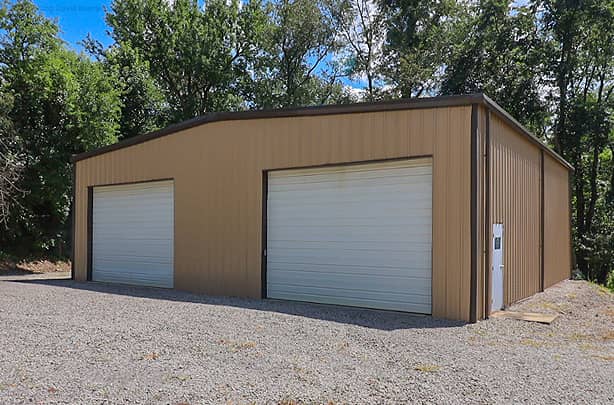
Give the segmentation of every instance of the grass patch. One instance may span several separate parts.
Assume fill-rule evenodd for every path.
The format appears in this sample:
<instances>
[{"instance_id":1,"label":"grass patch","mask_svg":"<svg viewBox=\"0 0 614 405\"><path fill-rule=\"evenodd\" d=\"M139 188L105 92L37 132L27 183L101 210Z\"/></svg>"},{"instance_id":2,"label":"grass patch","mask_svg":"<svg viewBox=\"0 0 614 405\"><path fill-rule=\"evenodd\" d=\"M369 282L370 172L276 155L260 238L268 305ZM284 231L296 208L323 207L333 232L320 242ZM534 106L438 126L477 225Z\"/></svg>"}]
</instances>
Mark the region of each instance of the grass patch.
<instances>
[{"instance_id":1,"label":"grass patch","mask_svg":"<svg viewBox=\"0 0 614 405\"><path fill-rule=\"evenodd\" d=\"M614 340L614 332L613 330L609 330L611 331L606 332L602 337L603 340L607 341Z\"/></svg>"},{"instance_id":2,"label":"grass patch","mask_svg":"<svg viewBox=\"0 0 614 405\"><path fill-rule=\"evenodd\" d=\"M579 333L574 333L570 335L569 338L574 341L579 341L586 340L590 338L590 335L583 334Z\"/></svg>"},{"instance_id":3,"label":"grass patch","mask_svg":"<svg viewBox=\"0 0 614 405\"><path fill-rule=\"evenodd\" d=\"M154 352L146 354L142 357L142 360L157 360L160 356L158 353Z\"/></svg>"},{"instance_id":4,"label":"grass patch","mask_svg":"<svg viewBox=\"0 0 614 405\"><path fill-rule=\"evenodd\" d=\"M533 339L522 339L520 342L520 344L527 346L538 348L544 346L544 343Z\"/></svg>"},{"instance_id":5,"label":"grass patch","mask_svg":"<svg viewBox=\"0 0 614 405\"><path fill-rule=\"evenodd\" d=\"M602 285L594 282L592 281L588 282L592 285L595 290L596 288L597 293L602 296L606 296L612 294L613 292L605 286Z\"/></svg>"},{"instance_id":6,"label":"grass patch","mask_svg":"<svg viewBox=\"0 0 614 405\"><path fill-rule=\"evenodd\" d=\"M233 352L237 352L242 350L251 349L256 347L256 343L252 341L247 341L243 342L221 339L220 339L219 343L225 345Z\"/></svg>"},{"instance_id":7,"label":"grass patch","mask_svg":"<svg viewBox=\"0 0 614 405\"><path fill-rule=\"evenodd\" d=\"M559 313L563 314L567 311L569 310L569 306L564 304L560 304L554 303L547 301L545 301L539 304L542 309L550 310Z\"/></svg>"},{"instance_id":8,"label":"grass patch","mask_svg":"<svg viewBox=\"0 0 614 405\"><path fill-rule=\"evenodd\" d=\"M483 337L487 336L487 332L483 330L477 329L475 329L471 331L471 332L482 337Z\"/></svg>"},{"instance_id":9,"label":"grass patch","mask_svg":"<svg viewBox=\"0 0 614 405\"><path fill-rule=\"evenodd\" d=\"M414 370L422 372L431 373L438 372L441 368L441 367L436 365L430 364L419 364L414 367Z\"/></svg>"}]
</instances>

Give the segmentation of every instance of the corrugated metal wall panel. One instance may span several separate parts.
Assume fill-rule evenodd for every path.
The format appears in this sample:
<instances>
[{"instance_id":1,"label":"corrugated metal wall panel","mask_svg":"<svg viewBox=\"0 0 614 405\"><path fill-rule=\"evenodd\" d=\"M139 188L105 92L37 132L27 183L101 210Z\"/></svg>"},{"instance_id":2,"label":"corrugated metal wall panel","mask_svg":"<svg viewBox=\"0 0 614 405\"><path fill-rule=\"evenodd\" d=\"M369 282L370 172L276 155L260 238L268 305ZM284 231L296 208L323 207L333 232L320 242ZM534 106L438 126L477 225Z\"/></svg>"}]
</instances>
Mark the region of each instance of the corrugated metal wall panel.
<instances>
[{"instance_id":1,"label":"corrugated metal wall panel","mask_svg":"<svg viewBox=\"0 0 614 405\"><path fill-rule=\"evenodd\" d=\"M433 316L469 320L470 272L470 106L458 107L304 117L271 118L252 120L215 122L77 162L75 267L77 280L85 280L87 270L87 187L92 185L173 178L175 182L175 288L211 294L259 297L261 292L262 171L266 170L395 158L433 156Z\"/></svg>"},{"instance_id":2,"label":"corrugated metal wall panel","mask_svg":"<svg viewBox=\"0 0 614 405\"><path fill-rule=\"evenodd\" d=\"M569 203L569 171L549 156L545 155L544 166L544 198L545 202L544 219L544 284L546 288L560 281L570 278L571 274L570 218Z\"/></svg>"},{"instance_id":3,"label":"corrugated metal wall panel","mask_svg":"<svg viewBox=\"0 0 614 405\"><path fill-rule=\"evenodd\" d=\"M491 115L490 121L491 153L491 223L504 223L504 304L509 305L540 290L541 267L540 251L541 203L541 151L495 115Z\"/></svg>"}]
</instances>

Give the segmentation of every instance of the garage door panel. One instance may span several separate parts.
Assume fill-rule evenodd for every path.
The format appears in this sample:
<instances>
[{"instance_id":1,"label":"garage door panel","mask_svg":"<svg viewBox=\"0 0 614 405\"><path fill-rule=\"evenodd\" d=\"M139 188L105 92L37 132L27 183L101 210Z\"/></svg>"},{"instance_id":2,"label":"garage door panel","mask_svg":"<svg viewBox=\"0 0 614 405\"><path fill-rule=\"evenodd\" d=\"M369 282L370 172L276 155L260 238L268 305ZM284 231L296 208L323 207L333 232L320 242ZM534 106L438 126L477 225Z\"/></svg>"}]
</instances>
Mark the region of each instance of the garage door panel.
<instances>
[{"instance_id":1,"label":"garage door panel","mask_svg":"<svg viewBox=\"0 0 614 405\"><path fill-rule=\"evenodd\" d=\"M362 201L367 202L376 202L382 200L381 192L388 193L391 197L403 195L410 200L414 198L406 194L415 190L423 193L416 199L425 201L424 193L431 188L428 187L407 185L406 187L399 187L399 186L384 188L377 188L373 186L361 188L357 187L347 187L347 185L337 185L337 190L332 186L330 191L317 188L306 190L290 190L282 192L271 193L271 197L276 198L272 201L277 201L281 202L288 201L294 201L303 204L315 203L319 204L339 201L340 202ZM314 195L315 191L319 194ZM290 196L289 192L293 193Z\"/></svg>"},{"instance_id":2,"label":"garage door panel","mask_svg":"<svg viewBox=\"0 0 614 405\"><path fill-rule=\"evenodd\" d=\"M168 239L155 239L151 234L160 233L167 230L167 228L159 229L161 228L149 228L141 230L132 231L128 234L117 231L110 230L106 231L101 230L97 235L99 240L120 240L124 242L135 241L139 242L142 241L144 242L150 240L163 240L168 241ZM131 227L138 227L138 224L129 224L123 224L120 226Z\"/></svg>"},{"instance_id":3,"label":"garage door panel","mask_svg":"<svg viewBox=\"0 0 614 405\"><path fill-rule=\"evenodd\" d=\"M147 286L151 287L170 288L167 286L173 282L172 277L160 277L152 280L150 273L137 273L135 272L131 274L118 274L112 270L107 271L101 270L96 280L100 282L116 283Z\"/></svg>"},{"instance_id":4,"label":"garage door panel","mask_svg":"<svg viewBox=\"0 0 614 405\"><path fill-rule=\"evenodd\" d=\"M337 305L356 306L378 309L402 311L428 314L431 310L431 303L418 300L413 302L406 299L394 300L387 294L381 294L376 296L370 295L362 296L358 300L353 293L351 297L339 295L337 291L325 291L319 290L311 293L300 293L296 292L288 293L281 292L274 298L279 299L300 301L329 304Z\"/></svg>"},{"instance_id":5,"label":"garage door panel","mask_svg":"<svg viewBox=\"0 0 614 405\"><path fill-rule=\"evenodd\" d=\"M92 277L95 281L113 282L173 288L174 268L174 230L173 185L172 181L165 181L117 186L96 187L93 194Z\"/></svg>"},{"instance_id":6,"label":"garage door panel","mask_svg":"<svg viewBox=\"0 0 614 405\"><path fill-rule=\"evenodd\" d=\"M173 243L165 239L137 239L138 247L144 255L153 255L168 257L172 255ZM99 238L99 242L92 248L95 253L102 253L106 251L113 250L116 254L120 255L123 253L130 254L134 254L135 247L132 240L125 239L121 240L116 239L112 240L106 239L101 242Z\"/></svg>"},{"instance_id":7,"label":"garage door panel","mask_svg":"<svg viewBox=\"0 0 614 405\"><path fill-rule=\"evenodd\" d=\"M285 184L273 184L270 191L273 194L279 193L282 199L304 196L309 196L309 192L318 191L324 197L334 198L336 195L340 198L346 197L352 190L362 191L362 198L374 198L377 190L381 190L387 193L396 193L405 192L413 188L423 190L427 188L421 181L421 175L414 178L404 179L400 177L391 181L382 181L379 179L373 179L367 182L357 180L353 181L341 181L326 183L308 183L287 185ZM288 191L293 191L291 195L287 194Z\"/></svg>"},{"instance_id":8,"label":"garage door panel","mask_svg":"<svg viewBox=\"0 0 614 405\"><path fill-rule=\"evenodd\" d=\"M414 238L414 240L398 241L400 240L362 240L358 241L354 240L350 241L346 240L300 240L302 246L296 247L296 241L292 240L271 240L268 248L270 252L274 252L279 249L330 249L337 250L341 249L360 250L373 250L410 251L419 252L430 251L431 247L429 242L422 241L422 238Z\"/></svg>"},{"instance_id":9,"label":"garage door panel","mask_svg":"<svg viewBox=\"0 0 614 405\"><path fill-rule=\"evenodd\" d=\"M274 172L269 175L267 205L267 291L269 297L430 313L431 288L432 216L432 170L430 159L379 164Z\"/></svg>"},{"instance_id":10,"label":"garage door panel","mask_svg":"<svg viewBox=\"0 0 614 405\"><path fill-rule=\"evenodd\" d=\"M407 302L424 304L426 305L430 303L430 295L414 292L411 296L413 300L407 298L408 294L404 291L400 292L374 288L367 286L367 288L361 288L358 286L347 287L335 286L307 286L303 284L277 283L272 283L272 286L289 293L293 293L311 295L313 294L332 297L326 302L335 304L334 299L343 298L347 300L353 299L356 306L364 306L359 303L366 300L374 301L378 300L390 302Z\"/></svg>"},{"instance_id":11,"label":"garage door panel","mask_svg":"<svg viewBox=\"0 0 614 405\"><path fill-rule=\"evenodd\" d=\"M335 272L327 273L325 278L322 277L322 272L290 272L282 270L272 275L275 280L274 284L283 285L291 285L299 288L306 287L328 288L332 285L335 288L345 288L353 290L366 290L383 293L390 292L392 294L401 287L403 291L403 296L406 293L412 295L428 295L423 292L431 290L431 280L427 277L417 277L397 274L393 276L383 272L377 272L369 274L345 273L341 273ZM348 275L352 280L351 285L347 285ZM375 273L378 277L372 277Z\"/></svg>"},{"instance_id":12,"label":"garage door panel","mask_svg":"<svg viewBox=\"0 0 614 405\"><path fill-rule=\"evenodd\" d=\"M161 272L166 270L168 266L173 263L169 261L160 260L160 258L139 258L139 260L125 256L114 259L102 259L98 261L96 269L98 276L104 273L108 273L116 271L117 267L121 267L123 276L129 277L138 274L150 274L157 271ZM163 278L162 274L159 278Z\"/></svg>"},{"instance_id":13,"label":"garage door panel","mask_svg":"<svg viewBox=\"0 0 614 405\"><path fill-rule=\"evenodd\" d=\"M269 262L267 272L307 272L327 274L331 274L335 273L352 275L356 274L373 276L375 274L382 274L382 266L357 265L341 266L326 264L275 262ZM414 267L410 273L407 267L394 267L388 266L383 269L386 276L397 276L430 279L431 267Z\"/></svg>"},{"instance_id":14,"label":"garage door panel","mask_svg":"<svg viewBox=\"0 0 614 405\"><path fill-rule=\"evenodd\" d=\"M294 228L289 227L285 229L278 229L274 236L269 235L269 242L276 243L299 242L348 242L347 232L335 229L332 229L324 231L320 229L301 229L300 236L293 232ZM407 244L416 243L423 243L426 234L422 235L413 234L408 228L400 229L388 229L386 233L377 233L357 232L353 234L351 241L356 242L378 242L401 241ZM431 239L430 232L427 238ZM430 241L426 243L430 246Z\"/></svg>"},{"instance_id":15,"label":"garage door panel","mask_svg":"<svg viewBox=\"0 0 614 405\"><path fill-rule=\"evenodd\" d=\"M294 227L298 226L306 228L348 228L349 232L355 228L367 228L366 231L378 228L397 228L400 226L420 226L425 227L430 225L429 219L425 217L415 217L395 218L388 215L363 217L363 216L351 218L339 215L335 217L326 215L321 218L314 217L300 216L292 218L288 216L285 223L271 228L271 231L275 237L275 231L280 228Z\"/></svg>"},{"instance_id":16,"label":"garage door panel","mask_svg":"<svg viewBox=\"0 0 614 405\"><path fill-rule=\"evenodd\" d=\"M373 252L356 250L351 252L345 251L336 253L328 251L318 251L311 255L306 252L301 252L296 254L268 253L270 262L300 263L305 264L321 264L353 266L365 265L366 266L378 266L383 268L392 267L404 267L409 266L408 270L415 268L419 268L430 267L431 262L429 257L427 257L430 252L425 251L424 254L409 254L405 252L385 252L386 260L381 259L383 252Z\"/></svg>"},{"instance_id":17,"label":"garage door panel","mask_svg":"<svg viewBox=\"0 0 614 405\"><path fill-rule=\"evenodd\" d=\"M343 167L343 172L340 177L330 178L331 169L326 167L297 170L292 173L285 171L276 171L270 173L269 178L275 180L276 184L294 184L317 183L326 183L337 182L341 180L349 180L368 181L372 179L380 179L384 180L402 177L407 178L419 177L425 174L430 174L432 171L431 167L425 166L420 166L420 162L413 166L408 161L406 167L398 167L396 162L387 163L349 166Z\"/></svg>"}]
</instances>

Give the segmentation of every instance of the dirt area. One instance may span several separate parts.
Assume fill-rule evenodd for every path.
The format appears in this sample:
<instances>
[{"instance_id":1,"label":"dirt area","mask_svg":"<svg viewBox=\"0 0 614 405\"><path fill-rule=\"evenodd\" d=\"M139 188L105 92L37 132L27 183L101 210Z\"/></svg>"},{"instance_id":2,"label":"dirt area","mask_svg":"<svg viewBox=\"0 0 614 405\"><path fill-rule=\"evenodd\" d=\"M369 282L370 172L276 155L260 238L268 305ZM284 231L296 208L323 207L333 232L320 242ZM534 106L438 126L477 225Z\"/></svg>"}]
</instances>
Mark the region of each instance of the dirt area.
<instances>
[{"instance_id":1,"label":"dirt area","mask_svg":"<svg viewBox=\"0 0 614 405\"><path fill-rule=\"evenodd\" d=\"M561 315L550 325L507 319L494 319L468 324L401 313L291 302L202 296L169 290L56 280L29 282L0 282L0 403L40 403L245 404L464 403L599 404L614 403L614 295L590 283L568 280L511 308L518 311L555 312Z\"/></svg>"},{"instance_id":2,"label":"dirt area","mask_svg":"<svg viewBox=\"0 0 614 405\"><path fill-rule=\"evenodd\" d=\"M68 261L56 261L44 260L22 261L18 262L7 260L2 260L0 263L0 276L9 275L23 275L38 274L60 272L71 272L71 263Z\"/></svg>"}]
</instances>

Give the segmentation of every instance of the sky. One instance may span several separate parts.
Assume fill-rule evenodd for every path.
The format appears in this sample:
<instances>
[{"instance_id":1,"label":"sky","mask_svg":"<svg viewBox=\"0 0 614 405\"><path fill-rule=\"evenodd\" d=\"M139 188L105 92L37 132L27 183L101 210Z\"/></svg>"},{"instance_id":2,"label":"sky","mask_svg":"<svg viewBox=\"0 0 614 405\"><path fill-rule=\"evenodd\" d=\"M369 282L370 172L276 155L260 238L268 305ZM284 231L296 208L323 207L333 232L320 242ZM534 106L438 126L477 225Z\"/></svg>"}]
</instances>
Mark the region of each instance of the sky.
<instances>
[{"instance_id":1,"label":"sky","mask_svg":"<svg viewBox=\"0 0 614 405\"><path fill-rule=\"evenodd\" d=\"M104 7L109 7L111 0L33 0L46 17L56 20L61 30L61 37L73 48L79 50L83 49L77 43L82 40L90 33L96 39L106 46L110 45L112 41L107 34L107 26L104 19Z\"/></svg>"}]
</instances>

